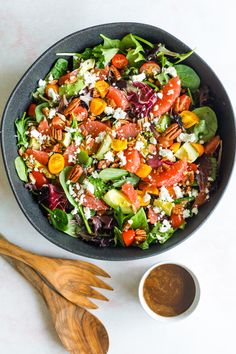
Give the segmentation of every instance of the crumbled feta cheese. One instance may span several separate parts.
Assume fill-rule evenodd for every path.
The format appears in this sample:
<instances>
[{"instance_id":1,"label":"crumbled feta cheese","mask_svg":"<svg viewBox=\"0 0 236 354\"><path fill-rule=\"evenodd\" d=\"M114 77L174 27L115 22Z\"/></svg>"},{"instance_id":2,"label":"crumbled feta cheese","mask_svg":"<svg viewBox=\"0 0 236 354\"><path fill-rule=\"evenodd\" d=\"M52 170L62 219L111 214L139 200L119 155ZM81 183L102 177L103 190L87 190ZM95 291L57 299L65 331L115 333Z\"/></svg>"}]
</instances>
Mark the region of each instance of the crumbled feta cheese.
<instances>
[{"instance_id":1,"label":"crumbled feta cheese","mask_svg":"<svg viewBox=\"0 0 236 354\"><path fill-rule=\"evenodd\" d=\"M89 86L89 88L93 88L95 86L95 82L100 78L96 77L98 76L92 73L87 71L87 72L84 73L84 82L86 86Z\"/></svg>"},{"instance_id":2,"label":"crumbled feta cheese","mask_svg":"<svg viewBox=\"0 0 236 354\"><path fill-rule=\"evenodd\" d=\"M143 197L144 204L145 203L146 203L150 201L151 199L151 197L149 193L148 195L147 191Z\"/></svg>"},{"instance_id":3,"label":"crumbled feta cheese","mask_svg":"<svg viewBox=\"0 0 236 354\"><path fill-rule=\"evenodd\" d=\"M156 145L157 144L157 140L153 137L151 137L149 141L151 142L149 143Z\"/></svg>"},{"instance_id":4,"label":"crumbled feta cheese","mask_svg":"<svg viewBox=\"0 0 236 354\"><path fill-rule=\"evenodd\" d=\"M46 118L51 119L55 116L56 113L56 110L53 108L52 107L49 111L48 117Z\"/></svg>"},{"instance_id":5,"label":"crumbled feta cheese","mask_svg":"<svg viewBox=\"0 0 236 354\"><path fill-rule=\"evenodd\" d=\"M38 139L41 133L35 129L32 129L30 132L30 136L36 139Z\"/></svg>"},{"instance_id":6,"label":"crumbled feta cheese","mask_svg":"<svg viewBox=\"0 0 236 354\"><path fill-rule=\"evenodd\" d=\"M176 160L176 159L172 151L168 149L163 149L162 147L159 151L159 155L166 158L170 161L171 161L175 162Z\"/></svg>"},{"instance_id":7,"label":"crumbled feta cheese","mask_svg":"<svg viewBox=\"0 0 236 354\"><path fill-rule=\"evenodd\" d=\"M179 186L175 186L173 188L177 199L178 198L183 198L183 194L181 188Z\"/></svg>"},{"instance_id":8,"label":"crumbled feta cheese","mask_svg":"<svg viewBox=\"0 0 236 354\"><path fill-rule=\"evenodd\" d=\"M54 80L53 75L51 73L48 78L48 80L49 82Z\"/></svg>"},{"instance_id":9,"label":"crumbled feta cheese","mask_svg":"<svg viewBox=\"0 0 236 354\"><path fill-rule=\"evenodd\" d=\"M130 219L126 222L131 226L133 224L133 220Z\"/></svg>"},{"instance_id":10,"label":"crumbled feta cheese","mask_svg":"<svg viewBox=\"0 0 236 354\"><path fill-rule=\"evenodd\" d=\"M51 99L52 97L52 100L53 102L58 100L58 99L60 96L51 88L49 88L48 91L48 95Z\"/></svg>"},{"instance_id":11,"label":"crumbled feta cheese","mask_svg":"<svg viewBox=\"0 0 236 354\"><path fill-rule=\"evenodd\" d=\"M168 96L169 95L173 95L174 94L174 90L172 89L170 90L168 90L167 95Z\"/></svg>"},{"instance_id":12,"label":"crumbled feta cheese","mask_svg":"<svg viewBox=\"0 0 236 354\"><path fill-rule=\"evenodd\" d=\"M82 194L81 195L79 199L79 204L81 205L83 203L85 196L86 195Z\"/></svg>"},{"instance_id":13,"label":"crumbled feta cheese","mask_svg":"<svg viewBox=\"0 0 236 354\"><path fill-rule=\"evenodd\" d=\"M65 127L64 130L67 132L72 133L76 132L76 129L74 128L69 127Z\"/></svg>"},{"instance_id":14,"label":"crumbled feta cheese","mask_svg":"<svg viewBox=\"0 0 236 354\"><path fill-rule=\"evenodd\" d=\"M192 210L192 214L193 214L197 215L198 213L198 208L196 207L195 206Z\"/></svg>"},{"instance_id":15,"label":"crumbled feta cheese","mask_svg":"<svg viewBox=\"0 0 236 354\"><path fill-rule=\"evenodd\" d=\"M117 156L120 160L120 166L122 166L126 165L127 161L123 151L121 151L117 153Z\"/></svg>"},{"instance_id":16,"label":"crumbled feta cheese","mask_svg":"<svg viewBox=\"0 0 236 354\"><path fill-rule=\"evenodd\" d=\"M86 93L88 94L82 95L81 94L80 99L84 102L85 102L87 106L89 106L89 102L93 99L92 98L90 94L90 92Z\"/></svg>"},{"instance_id":17,"label":"crumbled feta cheese","mask_svg":"<svg viewBox=\"0 0 236 354\"><path fill-rule=\"evenodd\" d=\"M124 119L126 117L127 113L120 108L118 108L114 111L113 116L113 118L118 119Z\"/></svg>"},{"instance_id":18,"label":"crumbled feta cheese","mask_svg":"<svg viewBox=\"0 0 236 354\"><path fill-rule=\"evenodd\" d=\"M153 109L156 110L160 109L159 108L159 105L157 104L155 105L154 105Z\"/></svg>"},{"instance_id":19,"label":"crumbled feta cheese","mask_svg":"<svg viewBox=\"0 0 236 354\"><path fill-rule=\"evenodd\" d=\"M76 215L78 213L78 209L75 207L71 212L72 215Z\"/></svg>"},{"instance_id":20,"label":"crumbled feta cheese","mask_svg":"<svg viewBox=\"0 0 236 354\"><path fill-rule=\"evenodd\" d=\"M74 139L75 145L78 146L81 144L82 138L81 136L75 136Z\"/></svg>"},{"instance_id":21,"label":"crumbled feta cheese","mask_svg":"<svg viewBox=\"0 0 236 354\"><path fill-rule=\"evenodd\" d=\"M160 189L160 193L159 196L160 200L170 202L174 201L173 200L168 191L166 187L162 186Z\"/></svg>"},{"instance_id":22,"label":"crumbled feta cheese","mask_svg":"<svg viewBox=\"0 0 236 354\"><path fill-rule=\"evenodd\" d=\"M153 209L154 213L158 214L162 211L161 210L158 206L154 206Z\"/></svg>"},{"instance_id":23,"label":"crumbled feta cheese","mask_svg":"<svg viewBox=\"0 0 236 354\"><path fill-rule=\"evenodd\" d=\"M99 178L99 175L97 171L93 171L92 174L91 174L93 178Z\"/></svg>"},{"instance_id":24,"label":"crumbled feta cheese","mask_svg":"<svg viewBox=\"0 0 236 354\"><path fill-rule=\"evenodd\" d=\"M163 98L163 93L162 92L158 92L157 95L158 98L161 99Z\"/></svg>"},{"instance_id":25,"label":"crumbled feta cheese","mask_svg":"<svg viewBox=\"0 0 236 354\"><path fill-rule=\"evenodd\" d=\"M113 152L109 151L104 155L104 158L105 160L110 162L114 162L114 156Z\"/></svg>"},{"instance_id":26,"label":"crumbled feta cheese","mask_svg":"<svg viewBox=\"0 0 236 354\"><path fill-rule=\"evenodd\" d=\"M145 146L143 141L137 140L135 145L135 149L139 151L141 151Z\"/></svg>"},{"instance_id":27,"label":"crumbled feta cheese","mask_svg":"<svg viewBox=\"0 0 236 354\"><path fill-rule=\"evenodd\" d=\"M83 185L86 190L92 194L94 194L95 189L93 184L89 182L90 181L86 179L83 181Z\"/></svg>"},{"instance_id":28,"label":"crumbled feta cheese","mask_svg":"<svg viewBox=\"0 0 236 354\"><path fill-rule=\"evenodd\" d=\"M91 212L89 208L88 207L84 207L83 209L85 217L87 220L91 218Z\"/></svg>"},{"instance_id":29,"label":"crumbled feta cheese","mask_svg":"<svg viewBox=\"0 0 236 354\"><path fill-rule=\"evenodd\" d=\"M190 217L191 215L189 210L187 209L186 208L183 212L183 218L185 219Z\"/></svg>"},{"instance_id":30,"label":"crumbled feta cheese","mask_svg":"<svg viewBox=\"0 0 236 354\"><path fill-rule=\"evenodd\" d=\"M161 233L164 233L170 230L171 229L171 225L169 221L165 219L162 221L162 224L159 230Z\"/></svg>"},{"instance_id":31,"label":"crumbled feta cheese","mask_svg":"<svg viewBox=\"0 0 236 354\"><path fill-rule=\"evenodd\" d=\"M192 195L195 199L197 197L199 193L198 194L198 190L194 189L192 189L191 193L191 197Z\"/></svg>"},{"instance_id":32,"label":"crumbled feta cheese","mask_svg":"<svg viewBox=\"0 0 236 354\"><path fill-rule=\"evenodd\" d=\"M107 115L112 115L114 112L114 108L113 108L110 106L106 106L104 110L104 113Z\"/></svg>"},{"instance_id":33,"label":"crumbled feta cheese","mask_svg":"<svg viewBox=\"0 0 236 354\"><path fill-rule=\"evenodd\" d=\"M146 122L143 124L143 128L147 130L150 130L151 123L150 122Z\"/></svg>"},{"instance_id":34,"label":"crumbled feta cheese","mask_svg":"<svg viewBox=\"0 0 236 354\"><path fill-rule=\"evenodd\" d=\"M192 133L193 134L182 133L177 137L177 141L180 142L193 142L191 143L197 142L198 138L197 138L196 134Z\"/></svg>"},{"instance_id":35,"label":"crumbled feta cheese","mask_svg":"<svg viewBox=\"0 0 236 354\"><path fill-rule=\"evenodd\" d=\"M46 85L46 81L41 79L38 81L38 86L41 87L45 88Z\"/></svg>"},{"instance_id":36,"label":"crumbled feta cheese","mask_svg":"<svg viewBox=\"0 0 236 354\"><path fill-rule=\"evenodd\" d=\"M146 76L144 72L140 73L142 74L134 75L131 77L133 82L143 82L141 81L145 80Z\"/></svg>"},{"instance_id":37,"label":"crumbled feta cheese","mask_svg":"<svg viewBox=\"0 0 236 354\"><path fill-rule=\"evenodd\" d=\"M68 188L69 192L70 195L74 197L75 195L76 197L76 194L72 185L70 184Z\"/></svg>"},{"instance_id":38,"label":"crumbled feta cheese","mask_svg":"<svg viewBox=\"0 0 236 354\"><path fill-rule=\"evenodd\" d=\"M171 66L167 68L163 68L163 72L165 72L167 74L172 75L170 76L175 77L177 76L177 72L175 68L172 66Z\"/></svg>"},{"instance_id":39,"label":"crumbled feta cheese","mask_svg":"<svg viewBox=\"0 0 236 354\"><path fill-rule=\"evenodd\" d=\"M76 163L76 156L72 154L71 154L69 155L68 156L68 162L71 163Z\"/></svg>"},{"instance_id":40,"label":"crumbled feta cheese","mask_svg":"<svg viewBox=\"0 0 236 354\"><path fill-rule=\"evenodd\" d=\"M100 132L98 136L95 138L95 142L98 143L102 142L106 134L106 132L104 131L102 132Z\"/></svg>"}]
</instances>

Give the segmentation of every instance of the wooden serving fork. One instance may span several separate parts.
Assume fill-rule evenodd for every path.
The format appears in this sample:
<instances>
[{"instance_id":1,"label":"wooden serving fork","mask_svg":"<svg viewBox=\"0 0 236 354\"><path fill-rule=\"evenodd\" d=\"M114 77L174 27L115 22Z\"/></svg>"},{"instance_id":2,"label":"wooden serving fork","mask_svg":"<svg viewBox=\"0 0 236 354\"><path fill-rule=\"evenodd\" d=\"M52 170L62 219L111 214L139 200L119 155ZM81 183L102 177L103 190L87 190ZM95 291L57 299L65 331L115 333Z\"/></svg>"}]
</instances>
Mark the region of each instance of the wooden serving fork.
<instances>
[{"instance_id":1,"label":"wooden serving fork","mask_svg":"<svg viewBox=\"0 0 236 354\"><path fill-rule=\"evenodd\" d=\"M105 296L92 287L96 287L109 290L113 290L111 286L108 285L96 276L111 277L104 270L90 263L82 261L46 257L37 255L27 251L9 242L0 235L0 254L2 254L21 261L31 267L39 273L63 296L70 301L79 306L92 309L97 308L97 305L87 298L93 298L106 301L109 301Z\"/></svg>"},{"instance_id":2,"label":"wooden serving fork","mask_svg":"<svg viewBox=\"0 0 236 354\"><path fill-rule=\"evenodd\" d=\"M68 350L70 354L106 354L109 347L109 338L106 329L99 319L86 310L72 303L64 298L48 286L34 270L22 262L15 260L10 260L12 265L37 289L44 299L48 307L58 335L64 347Z\"/></svg>"}]
</instances>

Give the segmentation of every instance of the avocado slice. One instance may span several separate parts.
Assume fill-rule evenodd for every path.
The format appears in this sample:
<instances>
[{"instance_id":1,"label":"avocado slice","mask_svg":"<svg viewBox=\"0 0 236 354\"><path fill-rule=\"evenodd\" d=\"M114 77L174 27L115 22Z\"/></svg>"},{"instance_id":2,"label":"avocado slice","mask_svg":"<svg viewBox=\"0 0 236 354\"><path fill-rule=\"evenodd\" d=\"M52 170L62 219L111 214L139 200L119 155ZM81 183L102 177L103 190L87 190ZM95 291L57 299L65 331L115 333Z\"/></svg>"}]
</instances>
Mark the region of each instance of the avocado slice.
<instances>
[{"instance_id":1,"label":"avocado slice","mask_svg":"<svg viewBox=\"0 0 236 354\"><path fill-rule=\"evenodd\" d=\"M129 214L133 212L131 203L128 201L123 192L119 191L115 189L110 189L103 197L104 202L114 209L120 207L123 214Z\"/></svg>"},{"instance_id":2,"label":"avocado slice","mask_svg":"<svg viewBox=\"0 0 236 354\"><path fill-rule=\"evenodd\" d=\"M109 151L112 141L112 139L108 133L107 133L104 138L104 139L101 144L95 156L98 159L96 160L101 160L103 159L105 154Z\"/></svg>"},{"instance_id":3,"label":"avocado slice","mask_svg":"<svg viewBox=\"0 0 236 354\"><path fill-rule=\"evenodd\" d=\"M166 202L159 199L158 199L154 200L154 201L153 205L158 207L164 211L166 215L170 216L174 205L172 202Z\"/></svg>"},{"instance_id":4,"label":"avocado slice","mask_svg":"<svg viewBox=\"0 0 236 354\"><path fill-rule=\"evenodd\" d=\"M31 136L29 143L29 147L33 149L34 150L40 150L40 146L41 147L39 142L36 138L32 137Z\"/></svg>"},{"instance_id":5,"label":"avocado slice","mask_svg":"<svg viewBox=\"0 0 236 354\"><path fill-rule=\"evenodd\" d=\"M63 138L61 142L62 142L62 143L66 148L70 145L71 141L71 133L69 132L63 132Z\"/></svg>"},{"instance_id":6,"label":"avocado slice","mask_svg":"<svg viewBox=\"0 0 236 354\"><path fill-rule=\"evenodd\" d=\"M192 143L185 142L175 154L175 157L179 158L177 159L182 159L187 158L187 161L190 163L194 162L199 156L199 154L195 148L190 144Z\"/></svg>"}]
</instances>

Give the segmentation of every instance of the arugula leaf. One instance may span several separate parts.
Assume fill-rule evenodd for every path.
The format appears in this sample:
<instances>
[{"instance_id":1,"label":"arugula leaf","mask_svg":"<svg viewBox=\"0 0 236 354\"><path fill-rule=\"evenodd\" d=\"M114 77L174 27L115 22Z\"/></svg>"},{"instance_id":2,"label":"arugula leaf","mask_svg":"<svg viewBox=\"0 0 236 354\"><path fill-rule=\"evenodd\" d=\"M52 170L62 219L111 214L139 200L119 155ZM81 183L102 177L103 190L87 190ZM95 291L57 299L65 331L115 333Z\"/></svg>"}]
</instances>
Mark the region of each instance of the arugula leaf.
<instances>
[{"instance_id":1,"label":"arugula leaf","mask_svg":"<svg viewBox=\"0 0 236 354\"><path fill-rule=\"evenodd\" d=\"M15 124L17 131L17 137L18 141L17 145L20 146L24 146L26 149L28 146L28 138L26 134L27 128L28 130L28 124L30 120L31 122L31 117L27 117L26 119L26 113L25 111L22 117L23 118L20 118L16 119Z\"/></svg>"},{"instance_id":2,"label":"arugula leaf","mask_svg":"<svg viewBox=\"0 0 236 354\"><path fill-rule=\"evenodd\" d=\"M21 158L23 157L18 156L17 158L16 156L15 163L15 167L18 175L21 181L22 180L24 182L28 182L27 168L23 159Z\"/></svg>"},{"instance_id":3,"label":"arugula leaf","mask_svg":"<svg viewBox=\"0 0 236 354\"><path fill-rule=\"evenodd\" d=\"M68 200L78 211L82 218L88 233L91 234L92 232L87 219L86 219L84 214L83 207L76 202L69 192L68 186L66 183L67 179L66 178L67 174L71 171L72 167L65 167L61 172L59 175L59 180L62 187L65 193Z\"/></svg>"},{"instance_id":4,"label":"arugula leaf","mask_svg":"<svg viewBox=\"0 0 236 354\"><path fill-rule=\"evenodd\" d=\"M152 48L154 48L154 45L150 42L143 38L136 35L133 35L133 36L135 39L144 43L148 46Z\"/></svg>"},{"instance_id":5,"label":"arugula leaf","mask_svg":"<svg viewBox=\"0 0 236 354\"><path fill-rule=\"evenodd\" d=\"M104 49L117 48L121 47L120 46L120 40L118 39L111 39L102 34L100 34L100 36L104 41L103 45Z\"/></svg>"},{"instance_id":6,"label":"arugula leaf","mask_svg":"<svg viewBox=\"0 0 236 354\"><path fill-rule=\"evenodd\" d=\"M125 247L122 236L122 233L115 225L114 230L114 240L115 246L120 245L124 247Z\"/></svg>"},{"instance_id":7,"label":"arugula leaf","mask_svg":"<svg viewBox=\"0 0 236 354\"><path fill-rule=\"evenodd\" d=\"M200 84L200 79L198 75L191 67L190 67L186 65L181 64L177 65L174 65L175 68L179 77L180 77L182 87L188 88L192 90L195 90L199 88Z\"/></svg>"},{"instance_id":8,"label":"arugula leaf","mask_svg":"<svg viewBox=\"0 0 236 354\"><path fill-rule=\"evenodd\" d=\"M173 57L176 59L178 59L175 64L179 63L187 58L192 54L193 54L194 50L190 50L189 52L180 54L180 53L175 52L171 51L165 47L165 45L160 43L158 46L157 53L157 57L165 55Z\"/></svg>"},{"instance_id":9,"label":"arugula leaf","mask_svg":"<svg viewBox=\"0 0 236 354\"><path fill-rule=\"evenodd\" d=\"M137 228L143 229L147 231L148 231L149 228L148 225L146 214L143 208L140 208L136 214L129 219L130 220L132 221L131 228L134 229L139 229Z\"/></svg>"},{"instance_id":10,"label":"arugula leaf","mask_svg":"<svg viewBox=\"0 0 236 354\"><path fill-rule=\"evenodd\" d=\"M54 65L45 78L47 81L51 74L54 80L55 80L59 79L62 75L66 74L68 66L68 61L62 58L59 58Z\"/></svg>"},{"instance_id":11,"label":"arugula leaf","mask_svg":"<svg viewBox=\"0 0 236 354\"><path fill-rule=\"evenodd\" d=\"M89 176L88 179L90 183L92 183L95 188L94 194L97 198L101 199L103 196L107 191L109 187L107 185L101 178L94 178L93 176Z\"/></svg>"},{"instance_id":12,"label":"arugula leaf","mask_svg":"<svg viewBox=\"0 0 236 354\"><path fill-rule=\"evenodd\" d=\"M42 103L36 106L35 111L36 120L39 124L41 120L43 120L44 117L45 119L45 116L43 112L42 113L42 108L49 107L49 105L47 102L43 103Z\"/></svg>"},{"instance_id":13,"label":"arugula leaf","mask_svg":"<svg viewBox=\"0 0 236 354\"><path fill-rule=\"evenodd\" d=\"M119 228L123 228L122 227L125 221L129 220L132 216L134 214L128 214L128 215L123 213L121 208L119 207L116 209L115 209L114 213L114 217L116 220L118 224Z\"/></svg>"}]
</instances>

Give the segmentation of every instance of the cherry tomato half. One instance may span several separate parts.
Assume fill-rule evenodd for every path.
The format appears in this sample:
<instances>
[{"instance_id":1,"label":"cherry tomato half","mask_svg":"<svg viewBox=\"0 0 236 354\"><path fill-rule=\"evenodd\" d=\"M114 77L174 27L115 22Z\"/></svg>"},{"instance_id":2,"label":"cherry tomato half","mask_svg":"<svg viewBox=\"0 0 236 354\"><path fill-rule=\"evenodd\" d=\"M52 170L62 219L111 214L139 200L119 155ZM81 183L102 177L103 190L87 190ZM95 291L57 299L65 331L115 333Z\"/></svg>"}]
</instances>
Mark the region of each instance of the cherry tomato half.
<instances>
[{"instance_id":1,"label":"cherry tomato half","mask_svg":"<svg viewBox=\"0 0 236 354\"><path fill-rule=\"evenodd\" d=\"M160 70L160 66L155 62L153 61L149 61L145 63L140 67L140 73L144 72L146 75L150 76L154 76L154 75L159 73L161 69Z\"/></svg>"},{"instance_id":2,"label":"cherry tomato half","mask_svg":"<svg viewBox=\"0 0 236 354\"><path fill-rule=\"evenodd\" d=\"M175 214L171 214L171 222L174 229L176 229L180 227L184 222L183 216L181 214L177 215Z\"/></svg>"},{"instance_id":3,"label":"cherry tomato half","mask_svg":"<svg viewBox=\"0 0 236 354\"><path fill-rule=\"evenodd\" d=\"M48 184L48 180L47 179L43 173L38 171L32 171L32 175L33 175L36 181L35 184L37 188L41 188L43 185Z\"/></svg>"},{"instance_id":4,"label":"cherry tomato half","mask_svg":"<svg viewBox=\"0 0 236 354\"><path fill-rule=\"evenodd\" d=\"M112 63L116 68L121 69L122 69L128 65L128 60L125 55L121 54L116 54L112 59Z\"/></svg>"},{"instance_id":5,"label":"cherry tomato half","mask_svg":"<svg viewBox=\"0 0 236 354\"><path fill-rule=\"evenodd\" d=\"M135 239L135 231L133 230L126 230L128 231L124 231L122 232L122 236L125 246L127 247L131 246Z\"/></svg>"},{"instance_id":6,"label":"cherry tomato half","mask_svg":"<svg viewBox=\"0 0 236 354\"><path fill-rule=\"evenodd\" d=\"M46 151L42 151L34 150L29 148L26 150L26 154L30 156L31 155L41 164L45 166L47 165L49 157L49 153L45 152Z\"/></svg>"}]
</instances>

